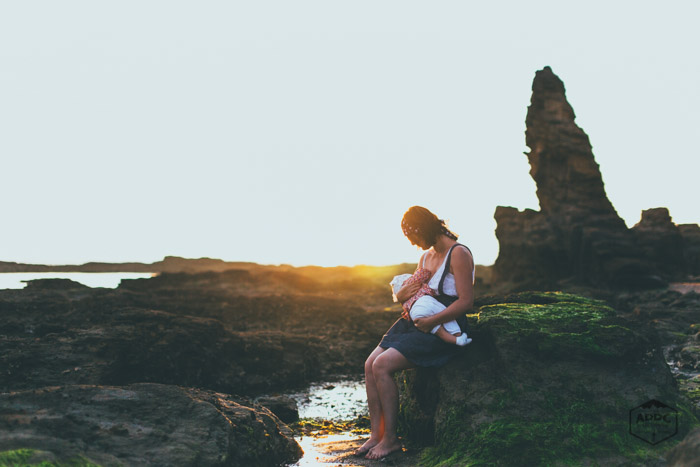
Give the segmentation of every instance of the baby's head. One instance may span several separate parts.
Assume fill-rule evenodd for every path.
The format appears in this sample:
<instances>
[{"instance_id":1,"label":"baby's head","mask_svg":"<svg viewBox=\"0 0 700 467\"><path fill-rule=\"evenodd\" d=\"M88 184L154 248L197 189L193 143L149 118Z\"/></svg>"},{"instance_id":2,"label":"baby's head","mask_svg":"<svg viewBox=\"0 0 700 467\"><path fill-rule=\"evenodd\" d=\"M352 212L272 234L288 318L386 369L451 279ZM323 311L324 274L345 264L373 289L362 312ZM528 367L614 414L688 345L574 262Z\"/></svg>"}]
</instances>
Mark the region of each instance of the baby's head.
<instances>
[{"instance_id":1,"label":"baby's head","mask_svg":"<svg viewBox=\"0 0 700 467\"><path fill-rule=\"evenodd\" d=\"M394 277L390 283L394 295L402 288L403 284L406 280L412 276L411 274L401 274L403 275L398 275Z\"/></svg>"}]
</instances>

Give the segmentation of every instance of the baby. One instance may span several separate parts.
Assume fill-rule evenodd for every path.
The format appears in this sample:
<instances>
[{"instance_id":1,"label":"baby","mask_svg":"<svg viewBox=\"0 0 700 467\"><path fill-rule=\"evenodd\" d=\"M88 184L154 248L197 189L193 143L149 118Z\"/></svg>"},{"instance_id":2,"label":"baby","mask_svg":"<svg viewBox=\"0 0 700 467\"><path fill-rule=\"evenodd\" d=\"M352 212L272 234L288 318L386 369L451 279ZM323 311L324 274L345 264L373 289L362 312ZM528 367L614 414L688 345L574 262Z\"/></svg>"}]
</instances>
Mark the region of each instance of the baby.
<instances>
[{"instance_id":1,"label":"baby","mask_svg":"<svg viewBox=\"0 0 700 467\"><path fill-rule=\"evenodd\" d=\"M402 304L403 310L402 317L406 319L414 319L432 316L444 310L447 307L434 298L436 294L427 284L430 279L432 274L427 269L420 268L413 274L403 274L394 277L390 283L392 287L394 301L398 302L396 294L403 286L413 283L418 283L422 284L419 290L411 297ZM435 326L430 332L440 338L447 343L464 346L470 343L472 339L468 337L466 333L462 333L460 328L456 321L455 320Z\"/></svg>"}]
</instances>

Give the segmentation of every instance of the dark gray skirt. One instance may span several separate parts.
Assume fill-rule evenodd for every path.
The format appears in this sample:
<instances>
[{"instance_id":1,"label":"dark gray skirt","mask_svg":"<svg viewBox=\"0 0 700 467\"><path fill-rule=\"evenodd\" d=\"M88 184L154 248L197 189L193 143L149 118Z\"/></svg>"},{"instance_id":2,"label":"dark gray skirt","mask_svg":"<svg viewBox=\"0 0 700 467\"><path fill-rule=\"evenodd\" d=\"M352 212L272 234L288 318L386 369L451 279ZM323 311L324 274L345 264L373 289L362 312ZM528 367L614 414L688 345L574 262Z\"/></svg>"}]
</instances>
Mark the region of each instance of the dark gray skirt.
<instances>
[{"instance_id":1,"label":"dark gray skirt","mask_svg":"<svg viewBox=\"0 0 700 467\"><path fill-rule=\"evenodd\" d=\"M400 318L393 324L380 341L379 346L385 349L394 348L401 353L404 357L417 366L426 367L437 367L443 365L466 348L452 344L448 344L435 335L423 332L416 328L412 321ZM462 331L466 333L466 316L462 316L456 320Z\"/></svg>"}]
</instances>

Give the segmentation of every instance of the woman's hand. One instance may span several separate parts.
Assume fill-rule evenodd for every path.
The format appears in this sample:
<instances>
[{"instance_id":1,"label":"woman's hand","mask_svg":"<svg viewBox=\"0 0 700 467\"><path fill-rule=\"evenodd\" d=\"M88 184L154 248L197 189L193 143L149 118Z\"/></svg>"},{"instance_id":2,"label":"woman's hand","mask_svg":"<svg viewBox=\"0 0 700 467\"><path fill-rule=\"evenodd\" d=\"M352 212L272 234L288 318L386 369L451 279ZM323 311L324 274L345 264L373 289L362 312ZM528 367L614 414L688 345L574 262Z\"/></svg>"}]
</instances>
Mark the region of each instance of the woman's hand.
<instances>
[{"instance_id":1,"label":"woman's hand","mask_svg":"<svg viewBox=\"0 0 700 467\"><path fill-rule=\"evenodd\" d=\"M406 284L402 285L404 286L396 293L397 300L402 303L403 303L417 293L421 286L421 284L417 282L414 283Z\"/></svg>"},{"instance_id":2,"label":"woman's hand","mask_svg":"<svg viewBox=\"0 0 700 467\"><path fill-rule=\"evenodd\" d=\"M421 331L427 333L429 333L435 325L430 323L430 318L426 317L422 317L424 318L418 318L414 320L413 321L415 326Z\"/></svg>"}]
</instances>

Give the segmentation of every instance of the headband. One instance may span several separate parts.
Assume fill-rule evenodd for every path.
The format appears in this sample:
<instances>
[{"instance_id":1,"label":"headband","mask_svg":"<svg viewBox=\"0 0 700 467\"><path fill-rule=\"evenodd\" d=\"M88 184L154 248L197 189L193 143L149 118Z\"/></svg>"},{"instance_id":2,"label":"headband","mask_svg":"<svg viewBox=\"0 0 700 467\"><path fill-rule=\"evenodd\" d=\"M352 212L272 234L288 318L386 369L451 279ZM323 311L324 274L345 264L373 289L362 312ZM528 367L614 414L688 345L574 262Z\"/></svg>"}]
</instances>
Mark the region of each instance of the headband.
<instances>
[{"instance_id":1,"label":"headband","mask_svg":"<svg viewBox=\"0 0 700 467\"><path fill-rule=\"evenodd\" d=\"M402 219L402 224L401 222L403 232L405 236L409 237L409 234L419 234L421 233L421 229L419 227L415 227L408 224L405 219Z\"/></svg>"}]
</instances>

